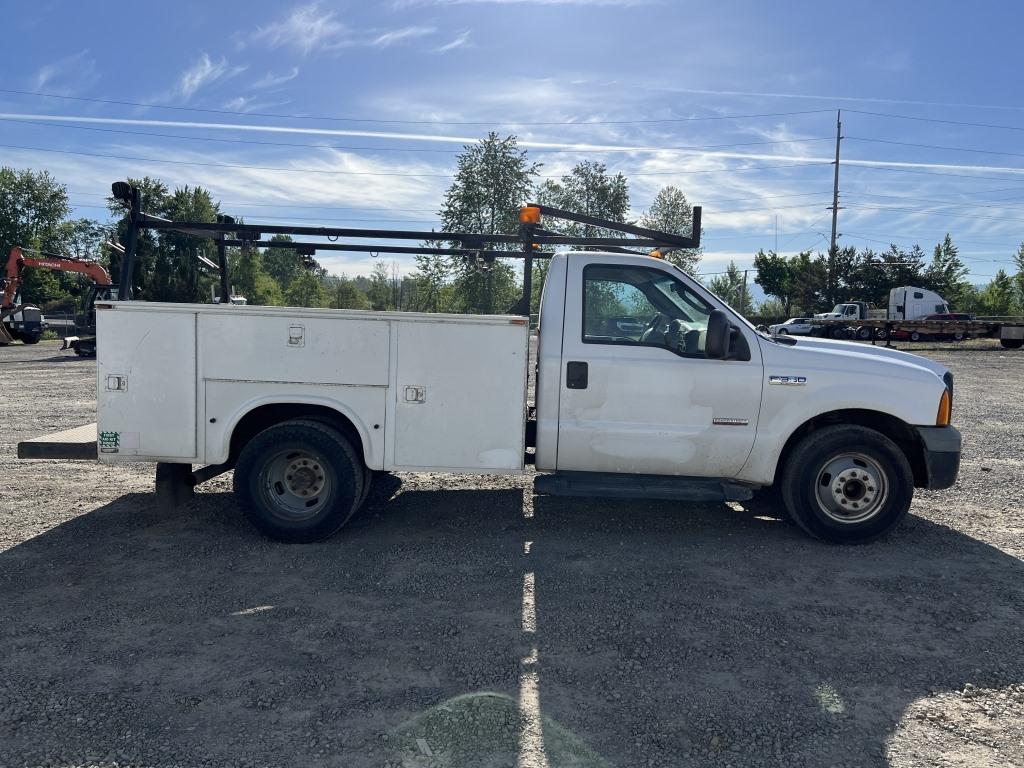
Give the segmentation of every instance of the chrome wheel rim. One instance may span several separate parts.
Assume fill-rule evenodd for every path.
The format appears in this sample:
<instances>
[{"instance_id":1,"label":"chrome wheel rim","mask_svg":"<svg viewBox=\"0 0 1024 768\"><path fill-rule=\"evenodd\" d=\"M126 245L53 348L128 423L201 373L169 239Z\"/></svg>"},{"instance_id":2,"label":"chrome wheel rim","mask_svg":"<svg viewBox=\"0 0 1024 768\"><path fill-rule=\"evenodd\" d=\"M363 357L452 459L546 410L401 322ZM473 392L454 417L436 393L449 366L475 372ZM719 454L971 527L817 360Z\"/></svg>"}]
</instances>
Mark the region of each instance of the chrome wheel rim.
<instances>
[{"instance_id":1,"label":"chrome wheel rim","mask_svg":"<svg viewBox=\"0 0 1024 768\"><path fill-rule=\"evenodd\" d=\"M299 522L315 517L328 505L331 496L332 482L331 473L321 457L311 451L292 449L278 451L265 465L260 478L260 492L275 515L291 522Z\"/></svg>"},{"instance_id":2,"label":"chrome wheel rim","mask_svg":"<svg viewBox=\"0 0 1024 768\"><path fill-rule=\"evenodd\" d=\"M888 487L886 474L875 460L863 454L850 452L840 454L828 460L818 472L816 486L816 499L821 510L830 519L843 524L862 523L876 516L887 499Z\"/></svg>"}]
</instances>

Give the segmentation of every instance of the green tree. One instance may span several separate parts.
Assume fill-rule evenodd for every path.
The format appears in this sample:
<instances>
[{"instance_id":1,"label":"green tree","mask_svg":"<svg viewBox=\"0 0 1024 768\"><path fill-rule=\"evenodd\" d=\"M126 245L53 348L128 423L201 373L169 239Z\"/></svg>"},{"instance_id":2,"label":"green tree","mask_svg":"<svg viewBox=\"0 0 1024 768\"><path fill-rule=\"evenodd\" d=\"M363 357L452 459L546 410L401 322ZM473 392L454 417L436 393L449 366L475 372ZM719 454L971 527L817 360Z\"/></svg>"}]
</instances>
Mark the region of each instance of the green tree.
<instances>
[{"instance_id":1,"label":"green tree","mask_svg":"<svg viewBox=\"0 0 1024 768\"><path fill-rule=\"evenodd\" d=\"M1013 256L1016 269L1016 273L1013 279L1015 298L1015 313L1024 314L1024 241Z\"/></svg>"},{"instance_id":2,"label":"green tree","mask_svg":"<svg viewBox=\"0 0 1024 768\"><path fill-rule=\"evenodd\" d=\"M394 308L393 297L390 272L387 265L380 261L376 261L371 272L369 288L367 292L367 297L371 308L376 311L386 311Z\"/></svg>"},{"instance_id":3,"label":"green tree","mask_svg":"<svg viewBox=\"0 0 1024 768\"><path fill-rule=\"evenodd\" d=\"M207 302L214 279L203 265L201 258L216 263L217 259L216 247L211 239L183 234L169 230L163 230L160 235L154 274L154 299L166 301L195 302ZM186 186L175 189L165 203L166 217L173 220L213 223L220 211L219 204L215 202L209 192L201 187Z\"/></svg>"},{"instance_id":4,"label":"green tree","mask_svg":"<svg viewBox=\"0 0 1024 768\"><path fill-rule=\"evenodd\" d=\"M263 264L265 254L254 248L238 249L229 260L231 267L229 271L232 289L246 298L249 305L279 305L283 303L283 292L278 282L265 271Z\"/></svg>"},{"instance_id":5,"label":"green tree","mask_svg":"<svg viewBox=\"0 0 1024 768\"><path fill-rule=\"evenodd\" d=\"M515 234L519 229L518 211L529 198L539 166L528 161L526 150L519 150L515 136L500 137L492 131L487 138L466 146L458 158L455 177L446 194L439 214L444 230L476 232L487 234ZM496 310L505 311L516 299L516 281L512 267L505 261L498 259L490 262L459 258L452 260L453 286L452 309L456 311L491 313Z\"/></svg>"},{"instance_id":6,"label":"green tree","mask_svg":"<svg viewBox=\"0 0 1024 768\"><path fill-rule=\"evenodd\" d=\"M327 298L320 278L316 275L309 271L303 271L294 278L285 294L284 298L286 306L301 307L324 307L327 303Z\"/></svg>"},{"instance_id":7,"label":"green tree","mask_svg":"<svg viewBox=\"0 0 1024 768\"><path fill-rule=\"evenodd\" d=\"M451 260L441 255L419 254L414 257L417 269L412 276L414 288L410 309L423 312L441 312L450 310L451 293L450 286L453 268ZM439 244L428 241L425 246L432 247Z\"/></svg>"},{"instance_id":8,"label":"green tree","mask_svg":"<svg viewBox=\"0 0 1024 768\"><path fill-rule=\"evenodd\" d=\"M953 243L951 236L948 232L942 243L936 245L933 254L932 260L923 273L924 286L938 293L954 308L958 308L962 306L967 286L966 277L969 271L959 256L957 247Z\"/></svg>"},{"instance_id":9,"label":"green tree","mask_svg":"<svg viewBox=\"0 0 1024 768\"><path fill-rule=\"evenodd\" d=\"M131 284L142 291L136 298L156 300L170 291L169 269L165 269L158 275L156 268L158 260L164 261L156 231L143 229L138 234ZM161 180L146 176L141 179L128 179L128 183L138 188L142 196L143 211L169 219L168 210L169 190ZM115 225L116 240L122 244L127 244L128 216L124 204L108 197L108 207L112 215L119 217ZM121 254L115 251L110 254L110 272L115 283L120 280Z\"/></svg>"},{"instance_id":10,"label":"green tree","mask_svg":"<svg viewBox=\"0 0 1024 768\"><path fill-rule=\"evenodd\" d=\"M0 171L0 258L5 264L11 248L17 246L53 253L61 253L69 231L64 221L70 211L66 189L45 171L39 172L2 167ZM22 301L42 305L66 299L70 296L60 276L52 271L39 269L26 269L20 290Z\"/></svg>"},{"instance_id":11,"label":"green tree","mask_svg":"<svg viewBox=\"0 0 1024 768\"><path fill-rule=\"evenodd\" d=\"M737 267L734 261L730 262L725 272L712 278L708 284L708 289L714 293L743 316L751 314L753 309L750 295L749 286L745 284L744 272Z\"/></svg>"},{"instance_id":12,"label":"green tree","mask_svg":"<svg viewBox=\"0 0 1024 768\"><path fill-rule=\"evenodd\" d=\"M782 314L789 316L810 313L823 307L824 303L826 262L820 257L812 259L810 252L802 252L788 259L771 251L767 252L759 251L753 260L756 273L755 282L760 285L766 294L778 300L783 308Z\"/></svg>"},{"instance_id":13,"label":"green tree","mask_svg":"<svg viewBox=\"0 0 1024 768\"><path fill-rule=\"evenodd\" d=\"M1010 315L1014 305L1014 288L1013 281L1003 269L999 269L995 276L985 288L979 294L979 309L982 314L988 316L1001 316Z\"/></svg>"},{"instance_id":14,"label":"green tree","mask_svg":"<svg viewBox=\"0 0 1024 768\"><path fill-rule=\"evenodd\" d=\"M262 261L262 268L280 287L281 291L287 291L293 281L302 271L304 264L304 260L294 248L273 247L264 249ZM292 242L292 237L285 234L276 234L271 237L271 242Z\"/></svg>"},{"instance_id":15,"label":"green tree","mask_svg":"<svg viewBox=\"0 0 1024 768\"><path fill-rule=\"evenodd\" d=\"M641 217L641 225L647 228L669 233L690 236L692 232L692 206L682 191L673 186L665 186L657 193L650 207ZM671 251L665 258L695 278L702 253L702 248L696 249L682 249Z\"/></svg>"},{"instance_id":16,"label":"green tree","mask_svg":"<svg viewBox=\"0 0 1024 768\"><path fill-rule=\"evenodd\" d=\"M332 307L340 309L370 309L370 303L366 294L358 288L355 282L342 275L335 279L333 288Z\"/></svg>"},{"instance_id":17,"label":"green tree","mask_svg":"<svg viewBox=\"0 0 1024 768\"><path fill-rule=\"evenodd\" d=\"M606 219L618 222L625 222L629 209L629 197L628 182L622 174L609 175L604 163L590 161L583 161L574 166L570 172L557 181L547 179L537 192L541 203L572 212ZM587 224L557 222L546 226L572 236L594 237L615 236L612 231Z\"/></svg>"}]
</instances>

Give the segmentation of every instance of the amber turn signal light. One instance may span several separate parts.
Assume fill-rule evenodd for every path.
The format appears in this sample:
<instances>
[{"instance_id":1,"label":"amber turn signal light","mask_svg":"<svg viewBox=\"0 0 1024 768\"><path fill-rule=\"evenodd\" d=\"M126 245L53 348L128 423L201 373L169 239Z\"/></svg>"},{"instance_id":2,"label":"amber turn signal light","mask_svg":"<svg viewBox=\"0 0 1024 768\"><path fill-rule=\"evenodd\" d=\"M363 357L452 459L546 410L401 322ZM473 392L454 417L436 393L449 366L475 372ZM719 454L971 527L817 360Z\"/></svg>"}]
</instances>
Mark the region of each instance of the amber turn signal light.
<instances>
[{"instance_id":1,"label":"amber turn signal light","mask_svg":"<svg viewBox=\"0 0 1024 768\"><path fill-rule=\"evenodd\" d=\"M521 224L539 224L541 221L541 215L540 208L531 206L521 207L519 214L519 220Z\"/></svg>"},{"instance_id":2,"label":"amber turn signal light","mask_svg":"<svg viewBox=\"0 0 1024 768\"><path fill-rule=\"evenodd\" d=\"M936 420L936 426L949 426L951 418L951 397L948 389L944 389L939 402Z\"/></svg>"}]
</instances>

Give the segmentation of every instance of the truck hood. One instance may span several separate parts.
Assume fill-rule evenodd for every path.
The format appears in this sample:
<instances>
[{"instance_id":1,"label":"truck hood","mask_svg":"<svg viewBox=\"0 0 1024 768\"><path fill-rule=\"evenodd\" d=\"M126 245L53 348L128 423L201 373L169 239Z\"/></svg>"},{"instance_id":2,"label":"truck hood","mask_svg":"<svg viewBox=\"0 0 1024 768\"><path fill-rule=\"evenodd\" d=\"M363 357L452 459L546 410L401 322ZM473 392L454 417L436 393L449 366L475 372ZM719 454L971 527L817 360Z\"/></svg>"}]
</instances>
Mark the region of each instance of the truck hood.
<instances>
[{"instance_id":1,"label":"truck hood","mask_svg":"<svg viewBox=\"0 0 1024 768\"><path fill-rule=\"evenodd\" d=\"M799 359L816 368L826 365L830 368L856 373L880 374L887 370L911 376L913 371L928 372L942 379L948 369L939 363L924 357L893 349L856 342L809 337L792 338L793 344L781 344L762 339L761 344L765 362L791 362L797 365Z\"/></svg>"}]
</instances>

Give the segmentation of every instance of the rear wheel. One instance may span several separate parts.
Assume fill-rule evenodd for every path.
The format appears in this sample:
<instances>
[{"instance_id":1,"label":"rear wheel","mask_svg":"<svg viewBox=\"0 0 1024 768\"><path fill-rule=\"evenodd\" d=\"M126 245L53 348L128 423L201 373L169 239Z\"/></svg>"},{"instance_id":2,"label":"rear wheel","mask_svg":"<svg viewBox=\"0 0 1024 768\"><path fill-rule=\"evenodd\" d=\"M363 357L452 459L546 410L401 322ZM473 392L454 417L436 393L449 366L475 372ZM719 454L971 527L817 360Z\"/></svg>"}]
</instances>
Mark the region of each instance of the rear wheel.
<instances>
[{"instance_id":1,"label":"rear wheel","mask_svg":"<svg viewBox=\"0 0 1024 768\"><path fill-rule=\"evenodd\" d=\"M910 341L917 342L921 341L924 337L920 332L916 331L912 331L910 334Z\"/></svg>"},{"instance_id":2,"label":"rear wheel","mask_svg":"<svg viewBox=\"0 0 1024 768\"><path fill-rule=\"evenodd\" d=\"M276 540L286 542L310 542L327 538L344 525L363 501L366 468L348 439L339 432L321 422L310 420L291 420L268 428L249 441L240 454L235 470L234 489L246 516L262 533Z\"/></svg>"},{"instance_id":3,"label":"rear wheel","mask_svg":"<svg viewBox=\"0 0 1024 768\"><path fill-rule=\"evenodd\" d=\"M1001 339L1000 342L1002 347L1008 349L1018 349L1024 346L1024 339Z\"/></svg>"},{"instance_id":4,"label":"rear wheel","mask_svg":"<svg viewBox=\"0 0 1024 768\"><path fill-rule=\"evenodd\" d=\"M866 341L872 339L872 329L868 327L859 327L856 333L858 339Z\"/></svg>"},{"instance_id":5,"label":"rear wheel","mask_svg":"<svg viewBox=\"0 0 1024 768\"><path fill-rule=\"evenodd\" d=\"M897 525L909 509L914 487L912 470L906 457L898 446L881 433L859 425L836 425L817 430L804 438L789 455L780 480L783 499L793 519L810 535L835 543L863 543L880 537Z\"/></svg>"}]
</instances>

